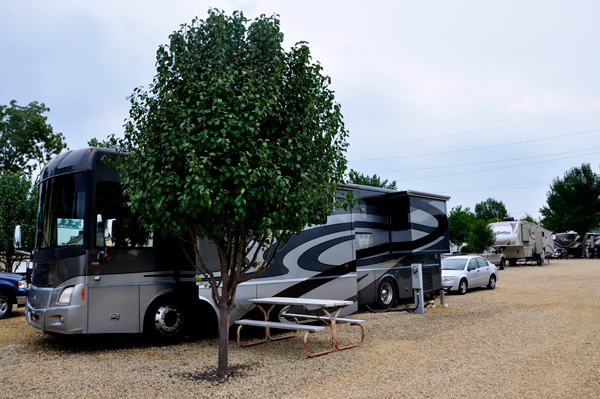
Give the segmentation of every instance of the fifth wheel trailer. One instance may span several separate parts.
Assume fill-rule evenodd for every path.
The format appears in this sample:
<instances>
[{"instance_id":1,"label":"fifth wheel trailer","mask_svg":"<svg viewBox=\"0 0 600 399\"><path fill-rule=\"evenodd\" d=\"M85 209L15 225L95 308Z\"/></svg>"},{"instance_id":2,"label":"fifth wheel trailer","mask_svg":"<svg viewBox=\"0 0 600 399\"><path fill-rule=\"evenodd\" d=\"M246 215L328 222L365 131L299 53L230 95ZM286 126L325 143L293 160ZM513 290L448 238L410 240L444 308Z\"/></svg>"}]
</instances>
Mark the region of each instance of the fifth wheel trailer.
<instances>
[{"instance_id":1,"label":"fifth wheel trailer","mask_svg":"<svg viewBox=\"0 0 600 399\"><path fill-rule=\"evenodd\" d=\"M511 266L516 265L517 260L522 259L528 261L532 260L541 265L541 255L543 251L545 259L554 251L553 233L537 224L525 221L515 221L514 218L506 218L501 222L493 223L489 224L493 231L496 237L494 248L503 250L506 259Z\"/></svg>"}]
</instances>

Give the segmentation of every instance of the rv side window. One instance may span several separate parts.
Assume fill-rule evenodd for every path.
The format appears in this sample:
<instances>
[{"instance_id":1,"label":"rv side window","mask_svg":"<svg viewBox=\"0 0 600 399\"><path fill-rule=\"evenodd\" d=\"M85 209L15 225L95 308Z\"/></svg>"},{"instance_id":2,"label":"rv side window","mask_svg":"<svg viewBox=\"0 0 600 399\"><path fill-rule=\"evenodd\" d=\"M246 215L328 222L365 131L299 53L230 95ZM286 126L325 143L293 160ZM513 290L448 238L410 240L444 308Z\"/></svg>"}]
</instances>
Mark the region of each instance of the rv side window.
<instances>
[{"instance_id":1,"label":"rv side window","mask_svg":"<svg viewBox=\"0 0 600 399\"><path fill-rule=\"evenodd\" d=\"M126 203L126 199L123 195L122 189L119 183L102 181L97 184L96 191L97 195L96 212L96 245L102 248L106 244L110 246L125 248L130 247L153 247L153 234L151 230L142 226L138 215L132 215L130 208ZM104 230L108 228L109 238L105 243Z\"/></svg>"}]
</instances>

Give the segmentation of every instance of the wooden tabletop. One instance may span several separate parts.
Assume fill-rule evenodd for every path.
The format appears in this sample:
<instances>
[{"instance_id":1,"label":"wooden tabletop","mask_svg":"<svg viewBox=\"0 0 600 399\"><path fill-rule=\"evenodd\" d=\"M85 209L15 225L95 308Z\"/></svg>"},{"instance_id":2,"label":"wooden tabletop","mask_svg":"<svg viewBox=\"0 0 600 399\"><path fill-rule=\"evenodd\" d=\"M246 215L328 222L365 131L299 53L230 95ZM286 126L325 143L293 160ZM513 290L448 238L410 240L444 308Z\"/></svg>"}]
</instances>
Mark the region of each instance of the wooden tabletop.
<instances>
[{"instance_id":1,"label":"wooden tabletop","mask_svg":"<svg viewBox=\"0 0 600 399\"><path fill-rule=\"evenodd\" d=\"M311 306L324 308L333 307L342 307L351 305L355 302L351 301L310 298L277 297L266 297L264 298L250 299L247 301L257 304L270 304L292 306Z\"/></svg>"}]
</instances>

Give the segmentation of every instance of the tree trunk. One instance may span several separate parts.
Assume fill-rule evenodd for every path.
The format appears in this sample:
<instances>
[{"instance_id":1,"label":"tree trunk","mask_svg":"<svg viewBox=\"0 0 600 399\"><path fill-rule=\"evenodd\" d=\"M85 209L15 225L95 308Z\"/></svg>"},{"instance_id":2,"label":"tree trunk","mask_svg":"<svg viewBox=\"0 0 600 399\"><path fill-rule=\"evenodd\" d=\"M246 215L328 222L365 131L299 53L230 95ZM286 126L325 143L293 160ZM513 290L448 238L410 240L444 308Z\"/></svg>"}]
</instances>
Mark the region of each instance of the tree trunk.
<instances>
[{"instance_id":1,"label":"tree trunk","mask_svg":"<svg viewBox=\"0 0 600 399\"><path fill-rule=\"evenodd\" d=\"M229 324L230 312L229 307L227 304L227 297L222 294L221 300L219 314L220 312L219 334L218 366L217 372L219 377L225 377L228 373L228 354L229 332Z\"/></svg>"}]
</instances>

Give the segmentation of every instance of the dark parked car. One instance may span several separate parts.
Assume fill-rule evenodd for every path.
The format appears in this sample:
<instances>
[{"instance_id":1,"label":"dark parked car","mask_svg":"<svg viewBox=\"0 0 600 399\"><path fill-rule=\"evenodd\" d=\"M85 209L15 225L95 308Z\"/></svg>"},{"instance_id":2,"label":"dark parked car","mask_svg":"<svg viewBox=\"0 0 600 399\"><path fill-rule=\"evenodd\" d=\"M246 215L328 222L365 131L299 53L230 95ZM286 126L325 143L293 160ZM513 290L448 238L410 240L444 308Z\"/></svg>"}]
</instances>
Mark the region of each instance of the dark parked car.
<instances>
[{"instance_id":1,"label":"dark parked car","mask_svg":"<svg viewBox=\"0 0 600 399\"><path fill-rule=\"evenodd\" d=\"M567 250L563 248L555 248L552 258L557 259L567 259L569 256Z\"/></svg>"},{"instance_id":2,"label":"dark parked car","mask_svg":"<svg viewBox=\"0 0 600 399\"><path fill-rule=\"evenodd\" d=\"M19 307L25 306L26 301L29 289L26 278L22 275L11 273L0 273L0 319L4 318L12 312L13 305L15 304Z\"/></svg>"}]
</instances>

